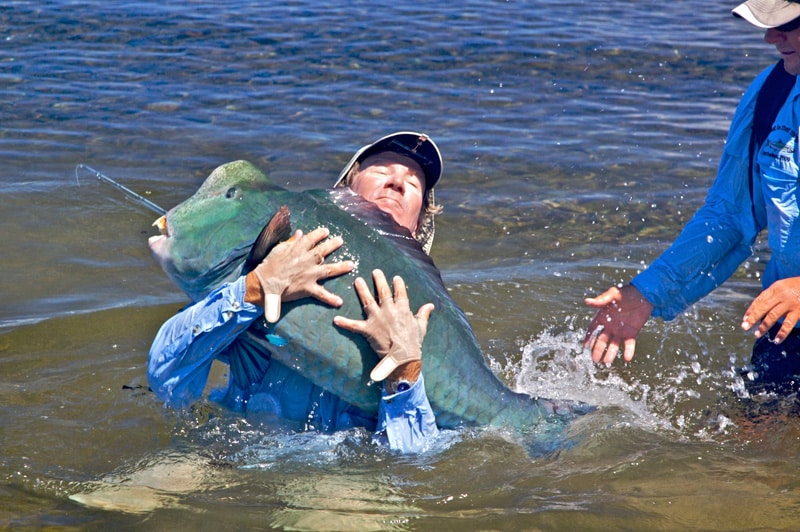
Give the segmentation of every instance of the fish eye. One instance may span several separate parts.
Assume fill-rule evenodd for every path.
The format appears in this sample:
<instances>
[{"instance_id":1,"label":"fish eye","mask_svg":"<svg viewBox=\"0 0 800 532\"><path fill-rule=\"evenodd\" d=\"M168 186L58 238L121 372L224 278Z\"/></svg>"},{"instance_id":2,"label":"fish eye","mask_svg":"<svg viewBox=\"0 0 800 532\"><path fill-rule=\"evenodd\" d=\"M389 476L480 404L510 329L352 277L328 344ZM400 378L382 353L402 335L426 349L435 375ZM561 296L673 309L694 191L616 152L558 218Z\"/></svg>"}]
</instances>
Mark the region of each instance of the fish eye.
<instances>
[{"instance_id":1,"label":"fish eye","mask_svg":"<svg viewBox=\"0 0 800 532\"><path fill-rule=\"evenodd\" d=\"M238 195L238 191L236 187L230 187L226 192L225 197L229 199L236 197Z\"/></svg>"}]
</instances>

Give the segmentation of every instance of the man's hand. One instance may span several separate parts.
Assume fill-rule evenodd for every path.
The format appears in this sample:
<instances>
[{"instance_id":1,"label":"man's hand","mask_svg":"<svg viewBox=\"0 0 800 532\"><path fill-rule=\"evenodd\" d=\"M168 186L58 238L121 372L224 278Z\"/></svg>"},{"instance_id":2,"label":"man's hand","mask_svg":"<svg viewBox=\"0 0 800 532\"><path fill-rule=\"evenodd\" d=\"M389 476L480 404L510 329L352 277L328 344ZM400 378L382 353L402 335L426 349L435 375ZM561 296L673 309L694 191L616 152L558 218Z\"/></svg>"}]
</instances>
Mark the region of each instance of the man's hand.
<instances>
[{"instance_id":1,"label":"man's hand","mask_svg":"<svg viewBox=\"0 0 800 532\"><path fill-rule=\"evenodd\" d=\"M318 228L305 235L299 230L288 240L277 245L254 270L247 275L246 283L247 287L246 301L265 305L265 317L268 322L276 322L280 317L280 309L281 301L290 301L308 297L312 297L326 304L336 307L341 306L343 302L340 297L326 290L319 281L347 273L354 269L354 262L348 261L325 263L325 258L344 244L340 236L327 239L330 231L326 228Z\"/></svg>"},{"instance_id":2,"label":"man's hand","mask_svg":"<svg viewBox=\"0 0 800 532\"><path fill-rule=\"evenodd\" d=\"M783 324L773 341L778 344L784 341L800 318L800 277L793 277L777 281L757 296L745 312L741 326L746 331L751 329L757 322L761 321L754 334L758 339L765 334L783 317Z\"/></svg>"},{"instance_id":3,"label":"man's hand","mask_svg":"<svg viewBox=\"0 0 800 532\"><path fill-rule=\"evenodd\" d=\"M636 337L651 314L653 307L633 285L627 285L620 289L613 287L597 297L585 299L585 303L590 306L599 309L589 326L584 343L584 349L590 348L592 352L592 359L595 363L600 362L602 357L604 363L609 364L613 362L619 352L620 345L624 346L623 359L630 362L634 356Z\"/></svg>"},{"instance_id":4,"label":"man's hand","mask_svg":"<svg viewBox=\"0 0 800 532\"><path fill-rule=\"evenodd\" d=\"M421 370L421 347L427 328L428 320L435 306L431 303L424 304L414 316L411 312L405 284L401 277L395 276L393 280L394 297L382 270L373 270L373 276L377 301L373 297L364 279L360 277L355 280L355 288L366 314L366 320L354 320L339 316L334 317L334 324L344 329L361 334L366 337L372 347L382 359L372 371L370 376L373 381L381 381L388 377L394 380L416 381Z\"/></svg>"}]
</instances>

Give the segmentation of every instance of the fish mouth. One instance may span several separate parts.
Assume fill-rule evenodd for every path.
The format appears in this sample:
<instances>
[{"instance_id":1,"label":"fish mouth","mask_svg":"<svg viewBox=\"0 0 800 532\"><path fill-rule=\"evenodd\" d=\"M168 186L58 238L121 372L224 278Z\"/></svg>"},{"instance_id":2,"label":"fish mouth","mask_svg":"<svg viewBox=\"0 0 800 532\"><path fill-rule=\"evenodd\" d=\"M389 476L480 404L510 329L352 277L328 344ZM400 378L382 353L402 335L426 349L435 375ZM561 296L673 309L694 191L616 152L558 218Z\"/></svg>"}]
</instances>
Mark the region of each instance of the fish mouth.
<instances>
[{"instance_id":1,"label":"fish mouth","mask_svg":"<svg viewBox=\"0 0 800 532\"><path fill-rule=\"evenodd\" d=\"M170 227L166 215L163 215L153 222L153 226L157 228L160 234L148 238L148 245L152 254L158 262L163 264L163 260L168 254L167 248L169 239L171 235Z\"/></svg>"},{"instance_id":2,"label":"fish mouth","mask_svg":"<svg viewBox=\"0 0 800 532\"><path fill-rule=\"evenodd\" d=\"M169 236L169 226L167 220L166 215L163 215L157 219L153 222L152 226L156 227L159 231L160 235L167 237Z\"/></svg>"}]
</instances>

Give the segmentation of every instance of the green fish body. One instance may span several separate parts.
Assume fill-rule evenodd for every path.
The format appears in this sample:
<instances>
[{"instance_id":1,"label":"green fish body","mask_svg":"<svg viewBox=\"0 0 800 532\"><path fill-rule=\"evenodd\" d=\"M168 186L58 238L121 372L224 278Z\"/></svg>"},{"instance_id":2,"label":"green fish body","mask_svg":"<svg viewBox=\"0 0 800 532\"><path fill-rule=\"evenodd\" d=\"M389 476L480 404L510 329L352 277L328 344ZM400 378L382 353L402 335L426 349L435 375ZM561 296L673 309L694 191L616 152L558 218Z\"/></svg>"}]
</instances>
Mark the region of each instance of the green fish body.
<instances>
[{"instance_id":1,"label":"green fish body","mask_svg":"<svg viewBox=\"0 0 800 532\"><path fill-rule=\"evenodd\" d=\"M225 282L246 273L245 262L262 227L284 206L288 208L292 226L307 232L323 225L344 239L344 245L327 260L354 260L357 268L352 273L324 281L325 287L345 300L341 308L333 308L309 298L283 304L281 320L269 327L260 319L233 343L227 352L233 374L254 383L264 375L271 358L291 367L318 385L368 413L377 413L381 385L369 381L369 373L379 359L363 337L332 325L336 314L359 319L364 315L352 283L357 275L371 281L372 269L382 269L388 280L398 274L406 282L412 312L429 301L435 305L423 344L423 370L427 394L440 427L471 425L508 427L524 433L550 431L589 409L580 403L542 399L510 390L488 367L466 317L447 292L437 268L408 231L383 212L346 188L292 192L271 184L265 175L246 161L235 161L217 168L194 195L166 213L165 235L150 238L151 252L170 278L195 301Z\"/></svg>"}]
</instances>

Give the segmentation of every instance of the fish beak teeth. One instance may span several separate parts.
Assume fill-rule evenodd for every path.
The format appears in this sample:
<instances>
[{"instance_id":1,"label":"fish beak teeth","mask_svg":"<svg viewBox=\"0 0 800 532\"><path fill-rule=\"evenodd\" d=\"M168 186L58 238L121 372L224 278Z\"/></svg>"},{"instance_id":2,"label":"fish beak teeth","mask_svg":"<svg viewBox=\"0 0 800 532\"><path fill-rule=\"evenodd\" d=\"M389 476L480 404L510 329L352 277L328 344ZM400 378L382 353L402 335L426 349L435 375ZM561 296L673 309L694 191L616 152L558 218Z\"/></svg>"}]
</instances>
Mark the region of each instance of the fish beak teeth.
<instances>
[{"instance_id":1,"label":"fish beak teeth","mask_svg":"<svg viewBox=\"0 0 800 532\"><path fill-rule=\"evenodd\" d=\"M166 236L167 232L166 233L167 225L166 220L166 216L162 216L155 220L155 221L152 225L158 229L160 233L161 234Z\"/></svg>"}]
</instances>

